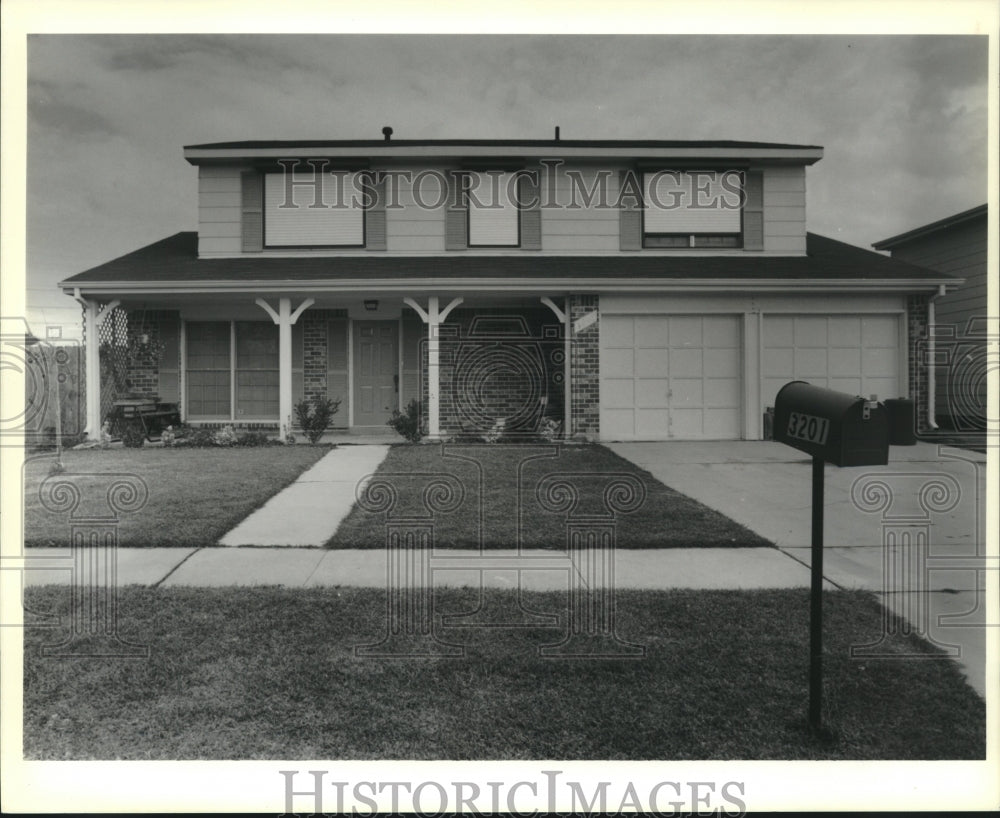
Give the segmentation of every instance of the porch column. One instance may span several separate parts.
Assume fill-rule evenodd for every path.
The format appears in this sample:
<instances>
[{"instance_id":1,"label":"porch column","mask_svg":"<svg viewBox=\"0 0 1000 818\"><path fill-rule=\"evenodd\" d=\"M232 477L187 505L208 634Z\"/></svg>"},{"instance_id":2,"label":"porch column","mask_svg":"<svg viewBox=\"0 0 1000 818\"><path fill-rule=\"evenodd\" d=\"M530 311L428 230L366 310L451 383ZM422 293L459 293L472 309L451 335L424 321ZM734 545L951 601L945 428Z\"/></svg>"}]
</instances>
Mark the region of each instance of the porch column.
<instances>
[{"instance_id":1,"label":"porch column","mask_svg":"<svg viewBox=\"0 0 1000 818\"><path fill-rule=\"evenodd\" d=\"M403 299L405 303L416 311L428 328L428 440L440 440L440 416L439 407L440 395L439 372L439 325L444 322L450 312L464 301L462 297L454 298L443 310L439 310L439 300L437 296L430 296L426 312L414 299L407 297Z\"/></svg>"},{"instance_id":2,"label":"porch column","mask_svg":"<svg viewBox=\"0 0 1000 818\"><path fill-rule=\"evenodd\" d=\"M563 435L566 440L570 439L572 435L571 350L571 337L572 327L569 308L569 296L567 295L564 300L565 310L560 310L548 296L541 297L541 302L549 307L559 321L563 324L564 330L564 412Z\"/></svg>"},{"instance_id":3,"label":"porch column","mask_svg":"<svg viewBox=\"0 0 1000 818\"><path fill-rule=\"evenodd\" d=\"M99 310L98 302L82 296L79 288L74 288L74 299L83 307L84 315L85 348L84 350L86 409L84 433L89 440L100 440L101 432L101 389L100 366L100 347L99 330L107 316L121 303L118 299L106 304L103 310Z\"/></svg>"},{"instance_id":4,"label":"porch column","mask_svg":"<svg viewBox=\"0 0 1000 818\"><path fill-rule=\"evenodd\" d=\"M311 298L305 299L293 312L291 308L291 299L287 297L279 298L277 313L264 298L255 298L255 303L267 312L279 329L279 436L282 441L286 440L292 425L292 327L303 312L316 301Z\"/></svg>"}]
</instances>

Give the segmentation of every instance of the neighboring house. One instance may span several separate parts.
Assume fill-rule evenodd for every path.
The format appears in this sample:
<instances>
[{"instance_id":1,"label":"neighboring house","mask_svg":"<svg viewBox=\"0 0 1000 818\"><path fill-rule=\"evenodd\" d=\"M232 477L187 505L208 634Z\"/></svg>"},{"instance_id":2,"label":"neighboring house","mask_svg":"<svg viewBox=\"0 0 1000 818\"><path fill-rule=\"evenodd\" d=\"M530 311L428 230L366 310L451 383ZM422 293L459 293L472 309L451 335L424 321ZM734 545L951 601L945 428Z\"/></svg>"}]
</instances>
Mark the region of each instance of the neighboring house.
<instances>
[{"instance_id":1,"label":"neighboring house","mask_svg":"<svg viewBox=\"0 0 1000 818\"><path fill-rule=\"evenodd\" d=\"M549 417L569 436L608 440L761 439L764 413L782 384L797 378L852 393L924 400L925 372L914 369L913 346L924 331L928 299L955 279L806 231L806 168L823 157L819 146L746 142L541 140L393 140L387 127L383 141L235 142L187 146L183 155L198 168L199 231L176 234L60 283L84 305L88 352L88 425L92 436L99 429L109 398L99 393L97 336L108 349L130 348L130 389L177 403L189 424L258 424L283 431L291 427L292 404L305 394L342 398L337 424L355 431L382 430L390 412L418 398L432 439L496 427L531 432Z\"/></svg>"},{"instance_id":2,"label":"neighboring house","mask_svg":"<svg viewBox=\"0 0 1000 818\"><path fill-rule=\"evenodd\" d=\"M987 344L987 205L982 205L880 241L873 245L877 250L889 250L893 258L964 278L964 283L955 290L934 299L932 303L936 396L928 411L927 426L933 428L936 421L942 428L963 432L981 431L986 429Z\"/></svg>"}]
</instances>

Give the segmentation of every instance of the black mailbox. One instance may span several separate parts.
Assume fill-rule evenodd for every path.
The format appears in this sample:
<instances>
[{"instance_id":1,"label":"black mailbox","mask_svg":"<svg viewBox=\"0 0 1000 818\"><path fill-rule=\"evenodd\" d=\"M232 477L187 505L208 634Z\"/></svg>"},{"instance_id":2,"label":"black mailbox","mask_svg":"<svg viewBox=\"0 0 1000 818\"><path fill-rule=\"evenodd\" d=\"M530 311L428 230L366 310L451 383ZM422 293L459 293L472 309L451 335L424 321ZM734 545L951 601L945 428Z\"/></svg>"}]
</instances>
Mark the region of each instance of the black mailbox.
<instances>
[{"instance_id":1,"label":"black mailbox","mask_svg":"<svg viewBox=\"0 0 1000 818\"><path fill-rule=\"evenodd\" d=\"M888 463L888 418L886 409L875 401L815 386L803 381L793 381L782 387L775 398L774 440L796 448L814 457L838 466L884 465Z\"/></svg>"}]
</instances>

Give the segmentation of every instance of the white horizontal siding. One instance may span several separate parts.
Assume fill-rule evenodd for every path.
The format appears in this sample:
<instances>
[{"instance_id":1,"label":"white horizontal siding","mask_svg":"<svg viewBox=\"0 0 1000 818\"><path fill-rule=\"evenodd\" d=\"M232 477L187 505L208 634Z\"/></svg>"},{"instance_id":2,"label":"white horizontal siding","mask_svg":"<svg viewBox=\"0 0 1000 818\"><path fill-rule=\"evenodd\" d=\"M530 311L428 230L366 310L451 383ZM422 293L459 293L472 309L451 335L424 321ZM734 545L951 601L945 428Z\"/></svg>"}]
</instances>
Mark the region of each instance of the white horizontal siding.
<instances>
[{"instance_id":1,"label":"white horizontal siding","mask_svg":"<svg viewBox=\"0 0 1000 818\"><path fill-rule=\"evenodd\" d=\"M445 249L444 232L446 199L438 207L429 207L443 201L440 185L433 176L419 177L419 194L425 206L418 205L413 182L424 168L413 167L398 169L411 173L411 179L399 177L392 183L396 192L396 201L386 211L387 252L401 255L443 253Z\"/></svg>"},{"instance_id":2,"label":"white horizontal siding","mask_svg":"<svg viewBox=\"0 0 1000 818\"><path fill-rule=\"evenodd\" d=\"M201 235L199 237L199 255L226 255L241 254L242 244L239 235L232 237L212 237Z\"/></svg>"}]
</instances>

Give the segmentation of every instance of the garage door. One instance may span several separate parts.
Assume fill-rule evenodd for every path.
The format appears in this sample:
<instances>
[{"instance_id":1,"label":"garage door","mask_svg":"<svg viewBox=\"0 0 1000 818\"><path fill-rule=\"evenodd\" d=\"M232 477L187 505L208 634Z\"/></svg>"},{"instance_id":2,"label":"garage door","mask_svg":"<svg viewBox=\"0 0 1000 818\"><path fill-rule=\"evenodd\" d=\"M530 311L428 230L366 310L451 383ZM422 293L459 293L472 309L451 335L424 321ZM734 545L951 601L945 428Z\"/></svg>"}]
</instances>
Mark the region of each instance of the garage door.
<instances>
[{"instance_id":1,"label":"garage door","mask_svg":"<svg viewBox=\"0 0 1000 818\"><path fill-rule=\"evenodd\" d=\"M876 393L881 399L897 397L902 394L899 389L899 315L848 315L826 316L792 315L765 315L763 323L763 399L765 406L773 406L777 390L790 380L803 380L835 390L866 396Z\"/></svg>"},{"instance_id":2,"label":"garage door","mask_svg":"<svg viewBox=\"0 0 1000 818\"><path fill-rule=\"evenodd\" d=\"M628 316L606 314L601 316L600 390L601 398L600 431L604 440L713 439L735 439L741 437L741 316L656 315Z\"/></svg>"}]
</instances>

